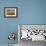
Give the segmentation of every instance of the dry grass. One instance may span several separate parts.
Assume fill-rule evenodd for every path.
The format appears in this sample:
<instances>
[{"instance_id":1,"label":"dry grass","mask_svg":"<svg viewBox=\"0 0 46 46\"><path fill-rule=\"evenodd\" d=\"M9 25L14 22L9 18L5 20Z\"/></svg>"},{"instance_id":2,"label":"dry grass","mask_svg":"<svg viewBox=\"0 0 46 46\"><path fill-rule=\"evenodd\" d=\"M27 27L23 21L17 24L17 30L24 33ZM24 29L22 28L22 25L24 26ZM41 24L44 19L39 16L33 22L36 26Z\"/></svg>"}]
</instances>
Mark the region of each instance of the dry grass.
<instances>
[{"instance_id":1,"label":"dry grass","mask_svg":"<svg viewBox=\"0 0 46 46\"><path fill-rule=\"evenodd\" d=\"M15 12L7 12L7 15L15 15Z\"/></svg>"}]
</instances>

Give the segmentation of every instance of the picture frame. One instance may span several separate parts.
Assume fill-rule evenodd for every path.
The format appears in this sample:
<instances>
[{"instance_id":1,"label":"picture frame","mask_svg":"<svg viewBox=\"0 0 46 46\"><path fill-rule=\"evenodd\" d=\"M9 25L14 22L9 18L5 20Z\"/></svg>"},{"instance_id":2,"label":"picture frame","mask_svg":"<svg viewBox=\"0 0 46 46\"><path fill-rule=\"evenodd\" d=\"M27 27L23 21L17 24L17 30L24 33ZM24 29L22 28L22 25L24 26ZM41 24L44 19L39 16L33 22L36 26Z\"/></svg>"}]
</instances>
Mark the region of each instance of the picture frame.
<instances>
[{"instance_id":1,"label":"picture frame","mask_svg":"<svg viewBox=\"0 0 46 46\"><path fill-rule=\"evenodd\" d=\"M16 18L18 15L18 8L16 7L4 7L4 17L12 18Z\"/></svg>"},{"instance_id":2,"label":"picture frame","mask_svg":"<svg viewBox=\"0 0 46 46\"><path fill-rule=\"evenodd\" d=\"M46 24L18 24L18 40L20 42L25 40L31 40L31 41L46 41ZM28 36L27 38L22 37L22 30L27 31L28 30L28 33L30 33L27 35ZM28 37L31 36L32 38ZM26 36L26 35L23 35L23 36ZM36 36L33 36L33 35L36 35ZM34 31L36 31L35 33ZM33 32L32 34L31 32ZM32 31L30 32L30 31ZM38 32L40 32L38 33ZM29 35L29 34L31 34ZM23 32L24 33L24 32ZM39 35L39 36L38 36ZM33 36L33 37L32 37ZM37 37L37 38L36 38ZM39 38L38 37L39 37ZM22 38L22 39L21 39ZM33 38L34 38L34 39ZM36 39L35 38L36 38Z\"/></svg>"}]
</instances>

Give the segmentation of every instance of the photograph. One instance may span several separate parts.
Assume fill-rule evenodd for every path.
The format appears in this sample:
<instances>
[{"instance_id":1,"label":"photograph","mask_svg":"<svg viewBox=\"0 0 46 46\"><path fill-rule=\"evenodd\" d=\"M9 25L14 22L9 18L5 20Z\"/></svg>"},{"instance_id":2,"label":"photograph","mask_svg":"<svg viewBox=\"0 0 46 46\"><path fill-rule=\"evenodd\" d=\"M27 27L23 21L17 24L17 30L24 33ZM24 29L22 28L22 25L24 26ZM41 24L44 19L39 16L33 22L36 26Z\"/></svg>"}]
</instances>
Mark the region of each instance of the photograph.
<instances>
[{"instance_id":1,"label":"photograph","mask_svg":"<svg viewBox=\"0 0 46 46\"><path fill-rule=\"evenodd\" d=\"M18 15L18 8L16 7L5 7L4 10L4 16L7 17L17 17Z\"/></svg>"}]
</instances>

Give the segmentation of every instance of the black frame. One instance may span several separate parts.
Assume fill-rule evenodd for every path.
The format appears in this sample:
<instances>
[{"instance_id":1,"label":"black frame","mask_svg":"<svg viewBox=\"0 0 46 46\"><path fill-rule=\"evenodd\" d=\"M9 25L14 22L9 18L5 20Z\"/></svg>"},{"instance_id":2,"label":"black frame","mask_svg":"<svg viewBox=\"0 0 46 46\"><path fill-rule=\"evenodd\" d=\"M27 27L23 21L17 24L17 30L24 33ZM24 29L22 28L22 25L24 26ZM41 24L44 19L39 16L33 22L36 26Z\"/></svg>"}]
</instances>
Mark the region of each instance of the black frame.
<instances>
[{"instance_id":1,"label":"black frame","mask_svg":"<svg viewBox=\"0 0 46 46\"><path fill-rule=\"evenodd\" d=\"M4 17L7 18L14 18L18 17L18 7L4 7ZM6 16L5 13L5 9L8 8L15 8L16 10L16 16Z\"/></svg>"}]
</instances>

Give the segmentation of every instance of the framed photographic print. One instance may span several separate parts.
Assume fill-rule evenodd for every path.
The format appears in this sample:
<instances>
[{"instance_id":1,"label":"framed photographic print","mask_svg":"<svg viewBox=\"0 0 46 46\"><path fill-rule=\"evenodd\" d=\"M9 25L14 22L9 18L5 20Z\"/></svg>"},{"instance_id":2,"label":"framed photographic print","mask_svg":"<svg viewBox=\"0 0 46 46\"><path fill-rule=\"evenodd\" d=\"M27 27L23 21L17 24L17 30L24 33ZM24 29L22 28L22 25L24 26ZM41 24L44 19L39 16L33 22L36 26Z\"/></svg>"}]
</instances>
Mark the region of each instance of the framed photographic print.
<instances>
[{"instance_id":1,"label":"framed photographic print","mask_svg":"<svg viewBox=\"0 0 46 46\"><path fill-rule=\"evenodd\" d=\"M36 41L46 41L46 24L18 24L18 40L19 42L23 41L22 43L25 41L23 40L27 40Z\"/></svg>"},{"instance_id":2,"label":"framed photographic print","mask_svg":"<svg viewBox=\"0 0 46 46\"><path fill-rule=\"evenodd\" d=\"M13 18L18 16L18 8L16 7L5 7L4 10L4 16L7 17Z\"/></svg>"}]
</instances>

